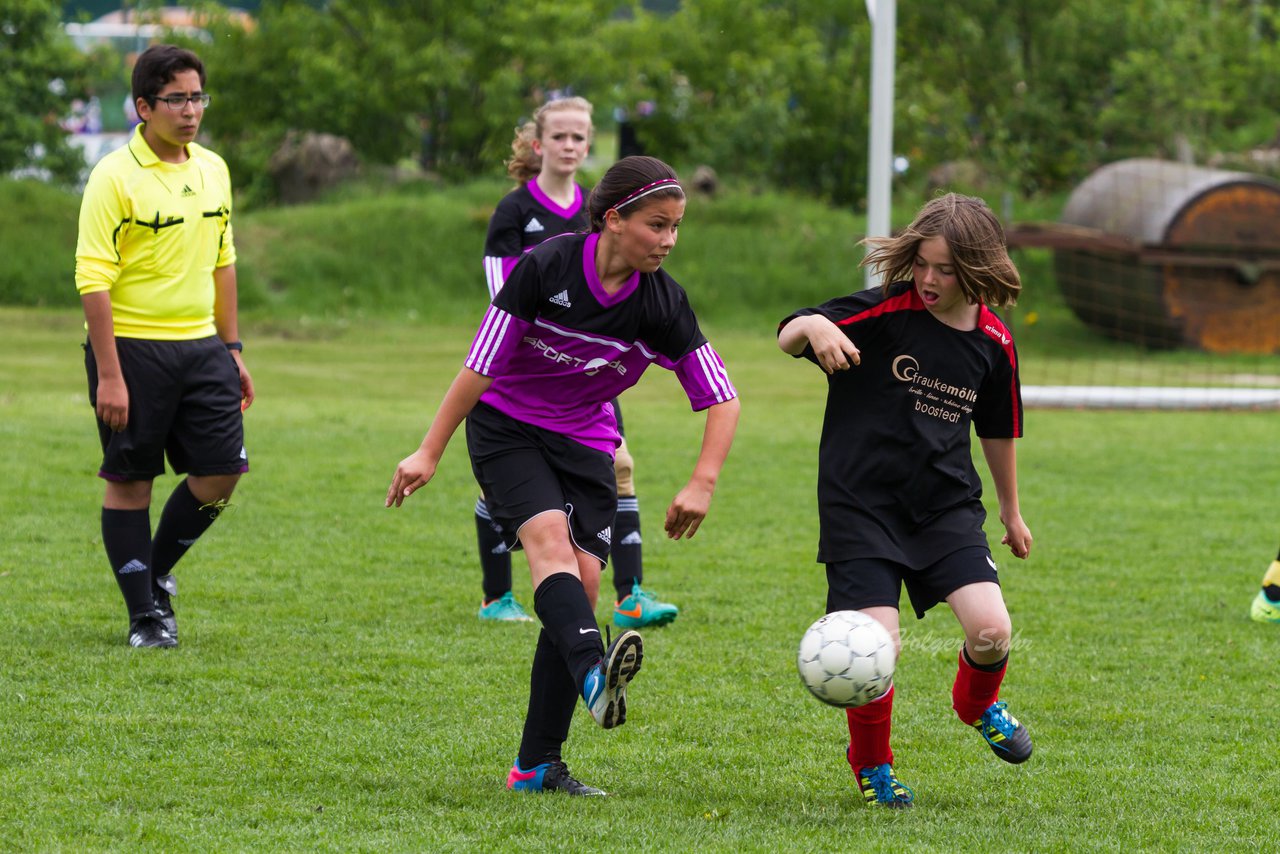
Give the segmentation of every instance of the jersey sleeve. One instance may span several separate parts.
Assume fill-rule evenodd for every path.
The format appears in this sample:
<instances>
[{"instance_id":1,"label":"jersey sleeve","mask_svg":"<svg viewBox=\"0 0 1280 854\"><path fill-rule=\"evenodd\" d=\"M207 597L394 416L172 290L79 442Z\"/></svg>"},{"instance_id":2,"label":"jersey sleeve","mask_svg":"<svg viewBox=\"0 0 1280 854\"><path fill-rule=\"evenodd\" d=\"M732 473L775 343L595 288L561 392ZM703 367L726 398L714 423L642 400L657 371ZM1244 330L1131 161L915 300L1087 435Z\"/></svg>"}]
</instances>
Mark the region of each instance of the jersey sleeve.
<instances>
[{"instance_id":1,"label":"jersey sleeve","mask_svg":"<svg viewBox=\"0 0 1280 854\"><path fill-rule=\"evenodd\" d=\"M220 156L216 161L219 167L219 177L223 184L226 199L225 206L225 215L222 221L222 229L219 245L218 258L215 266L219 268L225 267L235 264L237 259L232 222L232 192L231 181L228 168L225 162Z\"/></svg>"},{"instance_id":2,"label":"jersey sleeve","mask_svg":"<svg viewBox=\"0 0 1280 854\"><path fill-rule=\"evenodd\" d=\"M523 242L516 208L509 195L500 201L490 220L484 248L484 263L486 283L492 300L504 286L506 281L523 254Z\"/></svg>"},{"instance_id":3,"label":"jersey sleeve","mask_svg":"<svg viewBox=\"0 0 1280 854\"><path fill-rule=\"evenodd\" d=\"M700 411L738 396L722 359L702 333L684 291L672 283L667 307L656 330L646 333L649 343L657 349L655 363L675 373L685 392L694 411Z\"/></svg>"},{"instance_id":4,"label":"jersey sleeve","mask_svg":"<svg viewBox=\"0 0 1280 854\"><path fill-rule=\"evenodd\" d=\"M879 290L871 291L862 291L835 298L815 307L803 308L789 315L780 322L777 329L778 334L794 319L804 316L821 315L840 326L852 340L853 330L862 319L867 310L879 302ZM804 358L817 365L817 358L811 346L807 343L801 352L794 354L794 358Z\"/></svg>"},{"instance_id":5,"label":"jersey sleeve","mask_svg":"<svg viewBox=\"0 0 1280 854\"><path fill-rule=\"evenodd\" d=\"M128 227L131 217L124 195L106 169L95 169L88 180L80 208L75 270L75 284L80 294L109 291L120 275L119 240L123 230Z\"/></svg>"},{"instance_id":6,"label":"jersey sleeve","mask_svg":"<svg viewBox=\"0 0 1280 854\"><path fill-rule=\"evenodd\" d=\"M709 342L705 343L675 363L673 369L687 396L694 411L701 411L713 405L736 398L738 394L729 377L727 369L722 359Z\"/></svg>"},{"instance_id":7,"label":"jersey sleeve","mask_svg":"<svg viewBox=\"0 0 1280 854\"><path fill-rule=\"evenodd\" d=\"M1001 346L994 360L993 368L979 389L973 419L975 432L981 438L1020 438L1023 434L1023 410L1016 348L1011 340L1005 345Z\"/></svg>"},{"instance_id":8,"label":"jersey sleeve","mask_svg":"<svg viewBox=\"0 0 1280 854\"><path fill-rule=\"evenodd\" d=\"M520 319L491 303L487 309L464 362L465 366L487 377L497 377L505 374L512 355L515 351L530 323Z\"/></svg>"},{"instance_id":9,"label":"jersey sleeve","mask_svg":"<svg viewBox=\"0 0 1280 854\"><path fill-rule=\"evenodd\" d=\"M536 316L541 283L541 269L535 259L530 258L528 262L520 265L508 282L494 297L485 314L464 364L484 376L497 377L505 374L511 357Z\"/></svg>"}]
</instances>

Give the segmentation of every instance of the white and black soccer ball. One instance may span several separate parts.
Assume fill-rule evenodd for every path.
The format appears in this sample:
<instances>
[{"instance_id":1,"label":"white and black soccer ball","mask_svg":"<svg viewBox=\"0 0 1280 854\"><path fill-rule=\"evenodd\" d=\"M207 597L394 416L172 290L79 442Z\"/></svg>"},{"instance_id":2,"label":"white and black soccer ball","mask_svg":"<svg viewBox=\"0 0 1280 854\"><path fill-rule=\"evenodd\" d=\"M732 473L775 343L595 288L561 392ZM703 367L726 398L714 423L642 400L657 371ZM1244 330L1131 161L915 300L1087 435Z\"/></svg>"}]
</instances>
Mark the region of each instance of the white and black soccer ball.
<instances>
[{"instance_id":1,"label":"white and black soccer ball","mask_svg":"<svg viewBox=\"0 0 1280 854\"><path fill-rule=\"evenodd\" d=\"M895 663L894 643L887 630L877 621L861 611L845 610L826 614L811 625L802 637L797 654L797 667L802 682L817 699L834 706L845 708L862 706L885 694L891 686Z\"/></svg>"}]
</instances>

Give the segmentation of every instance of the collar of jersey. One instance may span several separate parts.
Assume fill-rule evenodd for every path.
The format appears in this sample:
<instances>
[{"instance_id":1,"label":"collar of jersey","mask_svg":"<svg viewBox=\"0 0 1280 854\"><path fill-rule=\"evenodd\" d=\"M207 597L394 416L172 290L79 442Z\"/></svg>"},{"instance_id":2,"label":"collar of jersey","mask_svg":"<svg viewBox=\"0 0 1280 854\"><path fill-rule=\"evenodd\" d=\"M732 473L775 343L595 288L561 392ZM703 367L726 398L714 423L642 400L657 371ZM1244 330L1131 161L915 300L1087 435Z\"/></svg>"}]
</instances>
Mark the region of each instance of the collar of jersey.
<instances>
[{"instance_id":1,"label":"collar of jersey","mask_svg":"<svg viewBox=\"0 0 1280 854\"><path fill-rule=\"evenodd\" d=\"M195 159L195 144L190 142L187 146L188 160L180 164L161 161L142 135L145 122L135 126L134 134L129 141L128 146L134 158L142 167L151 167L158 166L169 169L183 169Z\"/></svg>"},{"instance_id":2,"label":"collar of jersey","mask_svg":"<svg viewBox=\"0 0 1280 854\"><path fill-rule=\"evenodd\" d=\"M606 292L598 276L595 263L596 249L600 236L599 232L593 232L586 239L583 250L583 272L591 292L599 304L605 307L609 307L623 301L635 291L640 281L640 274L638 270L633 272L618 292L611 294Z\"/></svg>"},{"instance_id":3,"label":"collar of jersey","mask_svg":"<svg viewBox=\"0 0 1280 854\"><path fill-rule=\"evenodd\" d=\"M583 196L581 186L575 183L574 188L575 193L574 200L570 207L562 207L544 193L537 183L535 178L525 184L531 196L540 204L553 213L567 220L573 218L581 208L583 203Z\"/></svg>"}]
</instances>

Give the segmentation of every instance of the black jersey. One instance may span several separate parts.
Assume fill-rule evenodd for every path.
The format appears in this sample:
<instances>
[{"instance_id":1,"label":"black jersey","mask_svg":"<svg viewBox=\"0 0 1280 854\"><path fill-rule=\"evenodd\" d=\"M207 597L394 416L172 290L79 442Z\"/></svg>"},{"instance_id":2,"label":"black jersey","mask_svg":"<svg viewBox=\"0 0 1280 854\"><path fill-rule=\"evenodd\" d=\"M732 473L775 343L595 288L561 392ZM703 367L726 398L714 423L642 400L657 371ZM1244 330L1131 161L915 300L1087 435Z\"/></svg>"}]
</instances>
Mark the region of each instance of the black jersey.
<instances>
[{"instance_id":1,"label":"black jersey","mask_svg":"<svg viewBox=\"0 0 1280 854\"><path fill-rule=\"evenodd\" d=\"M922 568L961 548L986 544L981 483L973 464L970 443L970 423L981 438L1014 438L1022 435L1022 408L1017 356L1010 331L992 311L982 306L977 327L971 331L955 330L932 317L911 282L892 284L887 295L880 289L861 291L791 315L781 325L800 315L821 314L839 325L861 352L861 364L831 374L819 454L818 494L820 521L819 562L875 557L889 559L914 568ZM811 347L799 354L817 363Z\"/></svg>"},{"instance_id":2,"label":"black jersey","mask_svg":"<svg viewBox=\"0 0 1280 854\"><path fill-rule=\"evenodd\" d=\"M703 335L683 289L662 269L647 274L636 271L617 293L605 293L595 269L595 249L600 235L562 235L538 246L517 266L508 283L490 305L468 355L465 366L495 380L480 400L515 419L569 436L583 444L612 454L620 439L610 400L635 384L648 365L657 364L676 373L695 411L737 397L721 359Z\"/></svg>"},{"instance_id":3,"label":"black jersey","mask_svg":"<svg viewBox=\"0 0 1280 854\"><path fill-rule=\"evenodd\" d=\"M562 207L548 197L537 185L536 180L532 180L506 194L499 203L490 220L484 250L484 263L490 299L500 291L511 271L524 253L548 238L567 233L587 231L589 220L582 188L575 184L575 200L568 208Z\"/></svg>"}]
</instances>

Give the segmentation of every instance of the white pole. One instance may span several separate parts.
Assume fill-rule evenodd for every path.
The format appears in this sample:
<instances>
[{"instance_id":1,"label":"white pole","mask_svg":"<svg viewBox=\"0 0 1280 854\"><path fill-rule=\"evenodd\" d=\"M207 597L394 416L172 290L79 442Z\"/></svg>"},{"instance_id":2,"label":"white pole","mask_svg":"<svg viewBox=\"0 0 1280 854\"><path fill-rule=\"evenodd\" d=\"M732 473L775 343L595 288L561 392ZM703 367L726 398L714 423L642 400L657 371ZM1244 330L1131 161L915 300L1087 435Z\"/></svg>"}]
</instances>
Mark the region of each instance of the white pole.
<instances>
[{"instance_id":1,"label":"white pole","mask_svg":"<svg viewBox=\"0 0 1280 854\"><path fill-rule=\"evenodd\" d=\"M865 0L872 27L872 55L868 172L867 237L890 235L891 184L893 165L893 117L896 23L896 0ZM876 287L879 283L871 271L867 269L865 287Z\"/></svg>"}]
</instances>

